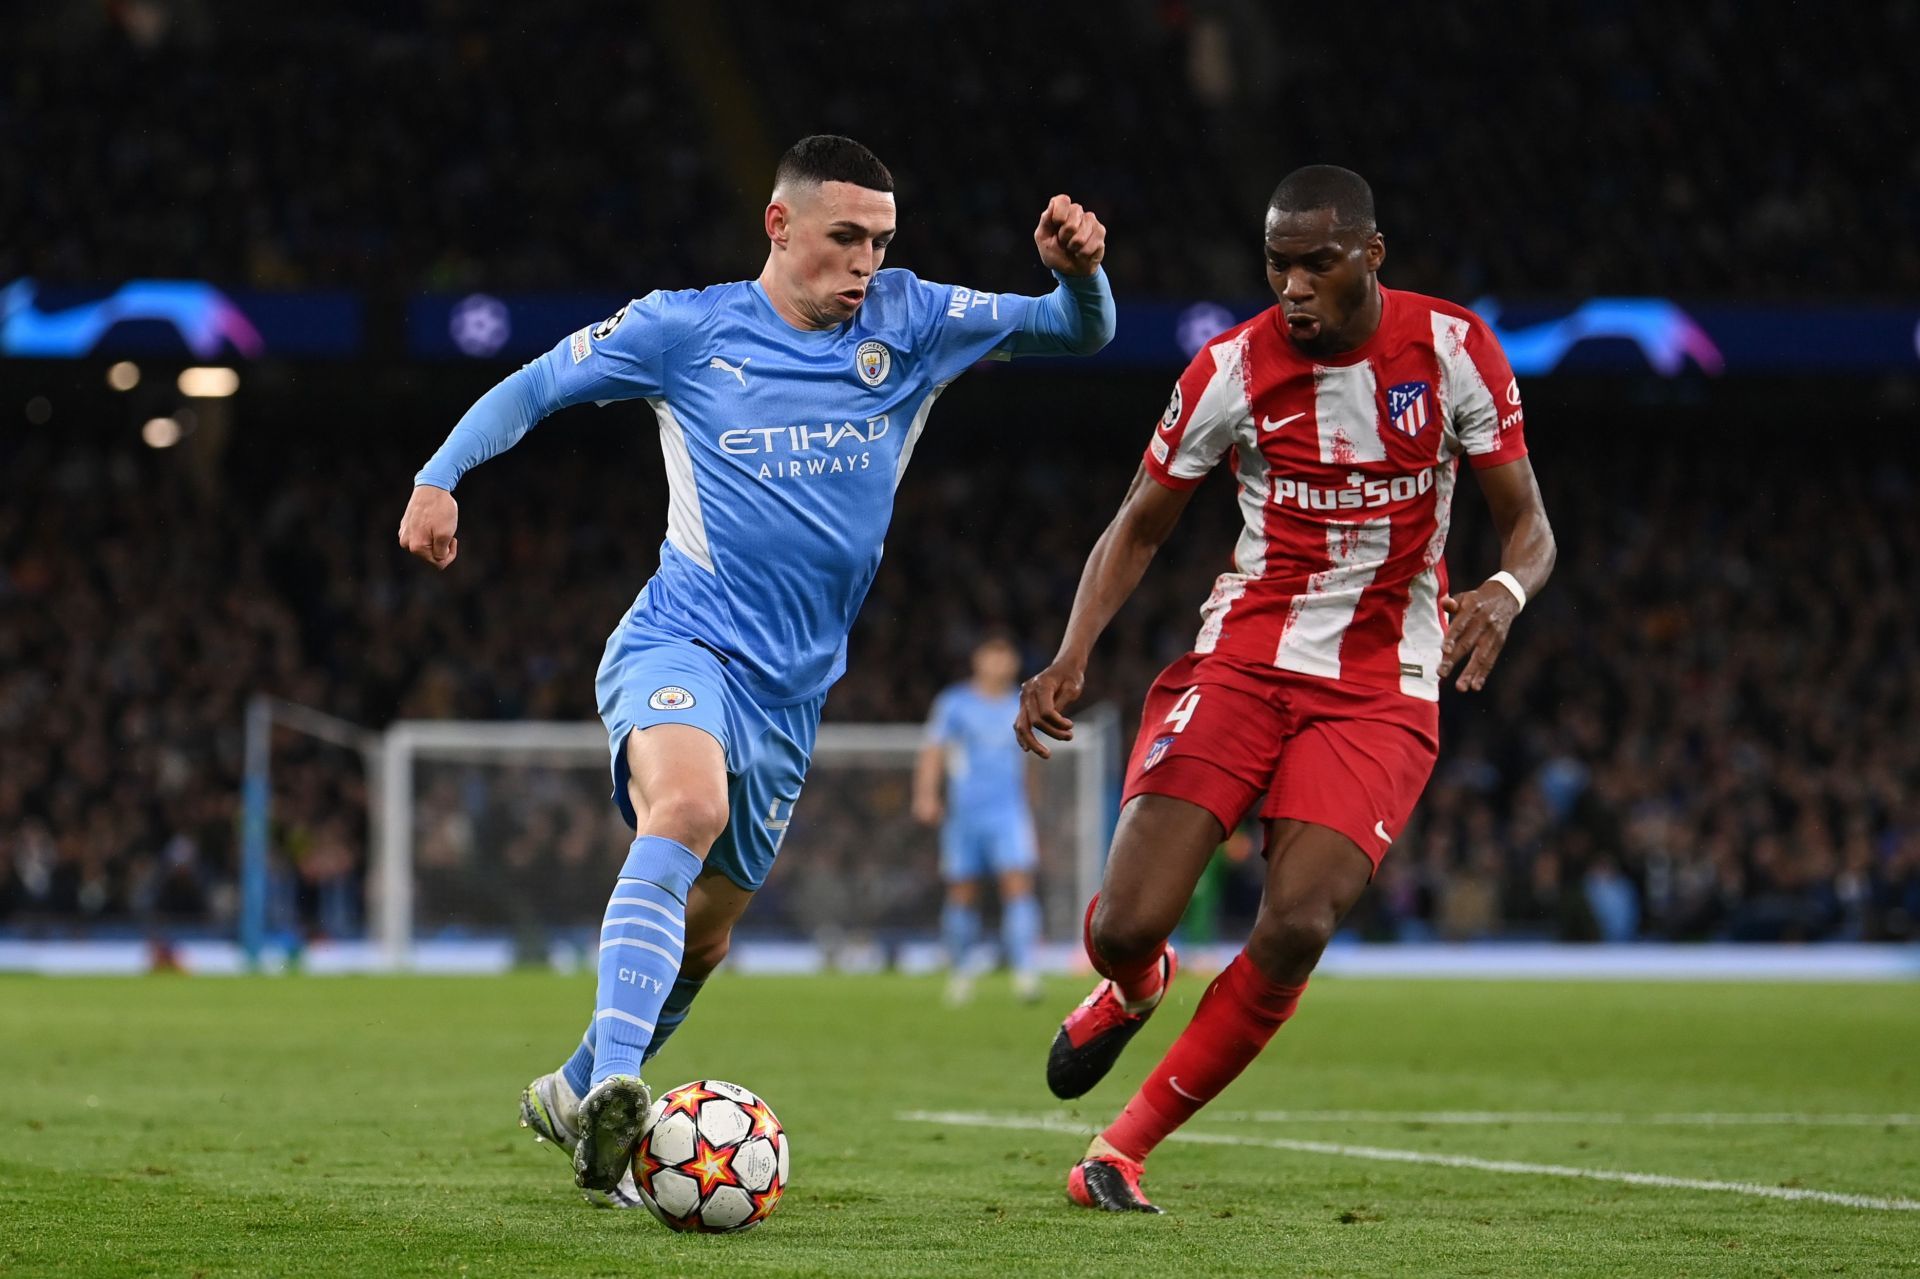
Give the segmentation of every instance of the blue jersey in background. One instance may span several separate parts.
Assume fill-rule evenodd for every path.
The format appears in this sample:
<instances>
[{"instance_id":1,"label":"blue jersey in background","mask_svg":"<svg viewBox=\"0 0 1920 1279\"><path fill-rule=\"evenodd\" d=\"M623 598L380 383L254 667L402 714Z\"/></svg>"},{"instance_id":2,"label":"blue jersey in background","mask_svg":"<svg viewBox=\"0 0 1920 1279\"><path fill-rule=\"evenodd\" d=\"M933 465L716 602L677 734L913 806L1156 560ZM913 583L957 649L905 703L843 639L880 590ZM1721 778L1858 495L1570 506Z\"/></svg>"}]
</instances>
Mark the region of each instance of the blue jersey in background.
<instances>
[{"instance_id":1,"label":"blue jersey in background","mask_svg":"<svg viewBox=\"0 0 1920 1279\"><path fill-rule=\"evenodd\" d=\"M1028 799L1026 760L1011 729L1020 705L1017 687L997 696L985 696L969 682L951 686L937 697L928 721L928 742L941 748L946 758L947 813L942 832L942 875L952 881L1033 868L1037 858Z\"/></svg>"},{"instance_id":2,"label":"blue jersey in background","mask_svg":"<svg viewBox=\"0 0 1920 1279\"><path fill-rule=\"evenodd\" d=\"M928 723L928 743L942 747L946 760L947 807L949 814L1016 810L1025 813L1028 799L1025 758L1011 729L1019 709L1019 692L1017 686L998 696L983 696L972 683L960 683L946 689L935 699Z\"/></svg>"}]
</instances>

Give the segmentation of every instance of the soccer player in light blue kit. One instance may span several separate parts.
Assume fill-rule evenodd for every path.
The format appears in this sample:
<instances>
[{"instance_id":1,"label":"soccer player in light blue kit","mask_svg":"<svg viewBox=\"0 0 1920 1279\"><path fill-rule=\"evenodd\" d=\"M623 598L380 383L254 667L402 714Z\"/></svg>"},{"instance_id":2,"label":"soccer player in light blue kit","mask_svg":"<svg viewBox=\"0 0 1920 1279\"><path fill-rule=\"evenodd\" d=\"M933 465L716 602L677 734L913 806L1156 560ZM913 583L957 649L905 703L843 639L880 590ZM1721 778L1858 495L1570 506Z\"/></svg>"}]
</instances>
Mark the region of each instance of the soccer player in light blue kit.
<instances>
[{"instance_id":1,"label":"soccer player in light blue kit","mask_svg":"<svg viewBox=\"0 0 1920 1279\"><path fill-rule=\"evenodd\" d=\"M1037 851L1029 795L1030 776L1025 754L1007 728L1019 711L1019 652L1008 635L994 632L977 645L972 655L972 679L945 689L934 701L915 775L914 814L922 823L941 826L941 869L945 892L940 928L949 959L948 1003L963 1004L972 995L968 956L981 931L980 884L990 875L996 879L1000 901L1002 945L1018 998L1030 1002L1040 995L1034 954L1040 932L1040 909L1034 890Z\"/></svg>"},{"instance_id":2,"label":"soccer player in light blue kit","mask_svg":"<svg viewBox=\"0 0 1920 1279\"><path fill-rule=\"evenodd\" d=\"M907 271L879 269L896 228L892 176L867 149L844 137L803 138L781 159L763 222L771 250L759 279L645 296L567 338L480 397L420 473L399 532L402 546L443 569L458 553L455 486L465 471L509 447L544 416L566 405L642 398L654 409L669 482L667 525L657 570L608 640L597 680L598 707L609 733L614 802L636 832L604 912L595 1011L581 1044L562 1069L537 1080L522 1093L522 1122L572 1154L577 1184L616 1203L632 1203L628 1169L651 1102L639 1070L684 1018L702 983L726 953L732 927L767 874L803 786L825 693L845 669L847 632L876 572L897 486L939 392L974 363L990 356L1094 353L1112 336L1114 307L1103 272L1104 227L1064 194L1050 201L1034 233L1040 257L1059 282L1051 295L1031 297L923 282Z\"/></svg>"}]
</instances>

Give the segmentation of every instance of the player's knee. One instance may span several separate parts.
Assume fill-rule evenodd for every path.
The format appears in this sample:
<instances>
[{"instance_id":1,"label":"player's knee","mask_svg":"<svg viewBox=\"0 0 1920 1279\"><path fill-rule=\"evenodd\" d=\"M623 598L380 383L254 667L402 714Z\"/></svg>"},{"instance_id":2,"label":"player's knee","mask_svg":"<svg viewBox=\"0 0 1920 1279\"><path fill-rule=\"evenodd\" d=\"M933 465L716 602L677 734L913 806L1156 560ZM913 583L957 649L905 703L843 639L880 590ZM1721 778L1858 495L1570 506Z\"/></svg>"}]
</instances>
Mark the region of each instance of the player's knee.
<instances>
[{"instance_id":1,"label":"player's knee","mask_svg":"<svg viewBox=\"0 0 1920 1279\"><path fill-rule=\"evenodd\" d=\"M1094 947L1100 959L1109 963L1122 964L1145 959L1157 952L1167 939L1171 929L1151 918L1111 908L1104 897L1094 913L1089 932Z\"/></svg>"},{"instance_id":2,"label":"player's knee","mask_svg":"<svg viewBox=\"0 0 1920 1279\"><path fill-rule=\"evenodd\" d=\"M652 803L647 814L646 833L676 840L702 856L727 828L729 813L724 795L705 795L690 793L658 797Z\"/></svg>"},{"instance_id":3,"label":"player's knee","mask_svg":"<svg viewBox=\"0 0 1920 1279\"><path fill-rule=\"evenodd\" d=\"M1336 912L1328 904L1300 903L1276 907L1263 907L1255 923L1246 948L1249 959L1270 979L1289 983L1304 980L1314 967L1332 938L1337 922Z\"/></svg>"}]
</instances>

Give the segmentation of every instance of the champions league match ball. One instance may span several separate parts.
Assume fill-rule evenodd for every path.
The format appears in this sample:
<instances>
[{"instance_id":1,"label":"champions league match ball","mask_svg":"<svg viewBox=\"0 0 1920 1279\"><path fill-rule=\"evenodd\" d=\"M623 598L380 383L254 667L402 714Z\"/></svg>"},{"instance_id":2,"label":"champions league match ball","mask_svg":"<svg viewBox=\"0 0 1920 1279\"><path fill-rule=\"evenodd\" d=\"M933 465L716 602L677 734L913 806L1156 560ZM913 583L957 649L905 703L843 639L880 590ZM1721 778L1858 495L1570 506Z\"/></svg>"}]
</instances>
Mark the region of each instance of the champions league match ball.
<instances>
[{"instance_id":1,"label":"champions league match ball","mask_svg":"<svg viewBox=\"0 0 1920 1279\"><path fill-rule=\"evenodd\" d=\"M728 1233L748 1230L766 1219L780 1202L789 1174L789 1145L781 1125L767 1104L744 1087L718 1080L696 1080L666 1092L653 1104L651 1128L635 1150L633 1173L642 1201L656 1219L677 1232Z\"/></svg>"}]
</instances>

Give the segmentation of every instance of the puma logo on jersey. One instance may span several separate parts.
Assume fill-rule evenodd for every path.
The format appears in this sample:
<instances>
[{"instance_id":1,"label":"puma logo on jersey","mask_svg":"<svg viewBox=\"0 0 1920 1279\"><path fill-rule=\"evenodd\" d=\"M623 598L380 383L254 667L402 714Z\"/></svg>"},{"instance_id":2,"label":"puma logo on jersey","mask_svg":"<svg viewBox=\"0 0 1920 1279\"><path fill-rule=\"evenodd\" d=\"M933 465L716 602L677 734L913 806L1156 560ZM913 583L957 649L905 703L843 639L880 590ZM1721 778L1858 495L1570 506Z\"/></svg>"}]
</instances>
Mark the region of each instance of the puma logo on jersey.
<instances>
[{"instance_id":1,"label":"puma logo on jersey","mask_svg":"<svg viewBox=\"0 0 1920 1279\"><path fill-rule=\"evenodd\" d=\"M789 817L781 817L781 805L785 803L789 816L796 800L786 800L775 798L769 808L768 815L763 824L769 830L784 831L789 826Z\"/></svg>"},{"instance_id":2,"label":"puma logo on jersey","mask_svg":"<svg viewBox=\"0 0 1920 1279\"><path fill-rule=\"evenodd\" d=\"M735 376L741 386L744 387L745 383L744 371L746 364L750 363L751 357L744 358L738 366L730 364L721 357L715 356L710 359L709 368L716 368L723 369Z\"/></svg>"},{"instance_id":3,"label":"puma logo on jersey","mask_svg":"<svg viewBox=\"0 0 1920 1279\"><path fill-rule=\"evenodd\" d=\"M1306 415L1306 411L1300 411L1279 420L1263 419L1261 428L1263 432L1268 433L1279 430L1291 422Z\"/></svg>"}]
</instances>

